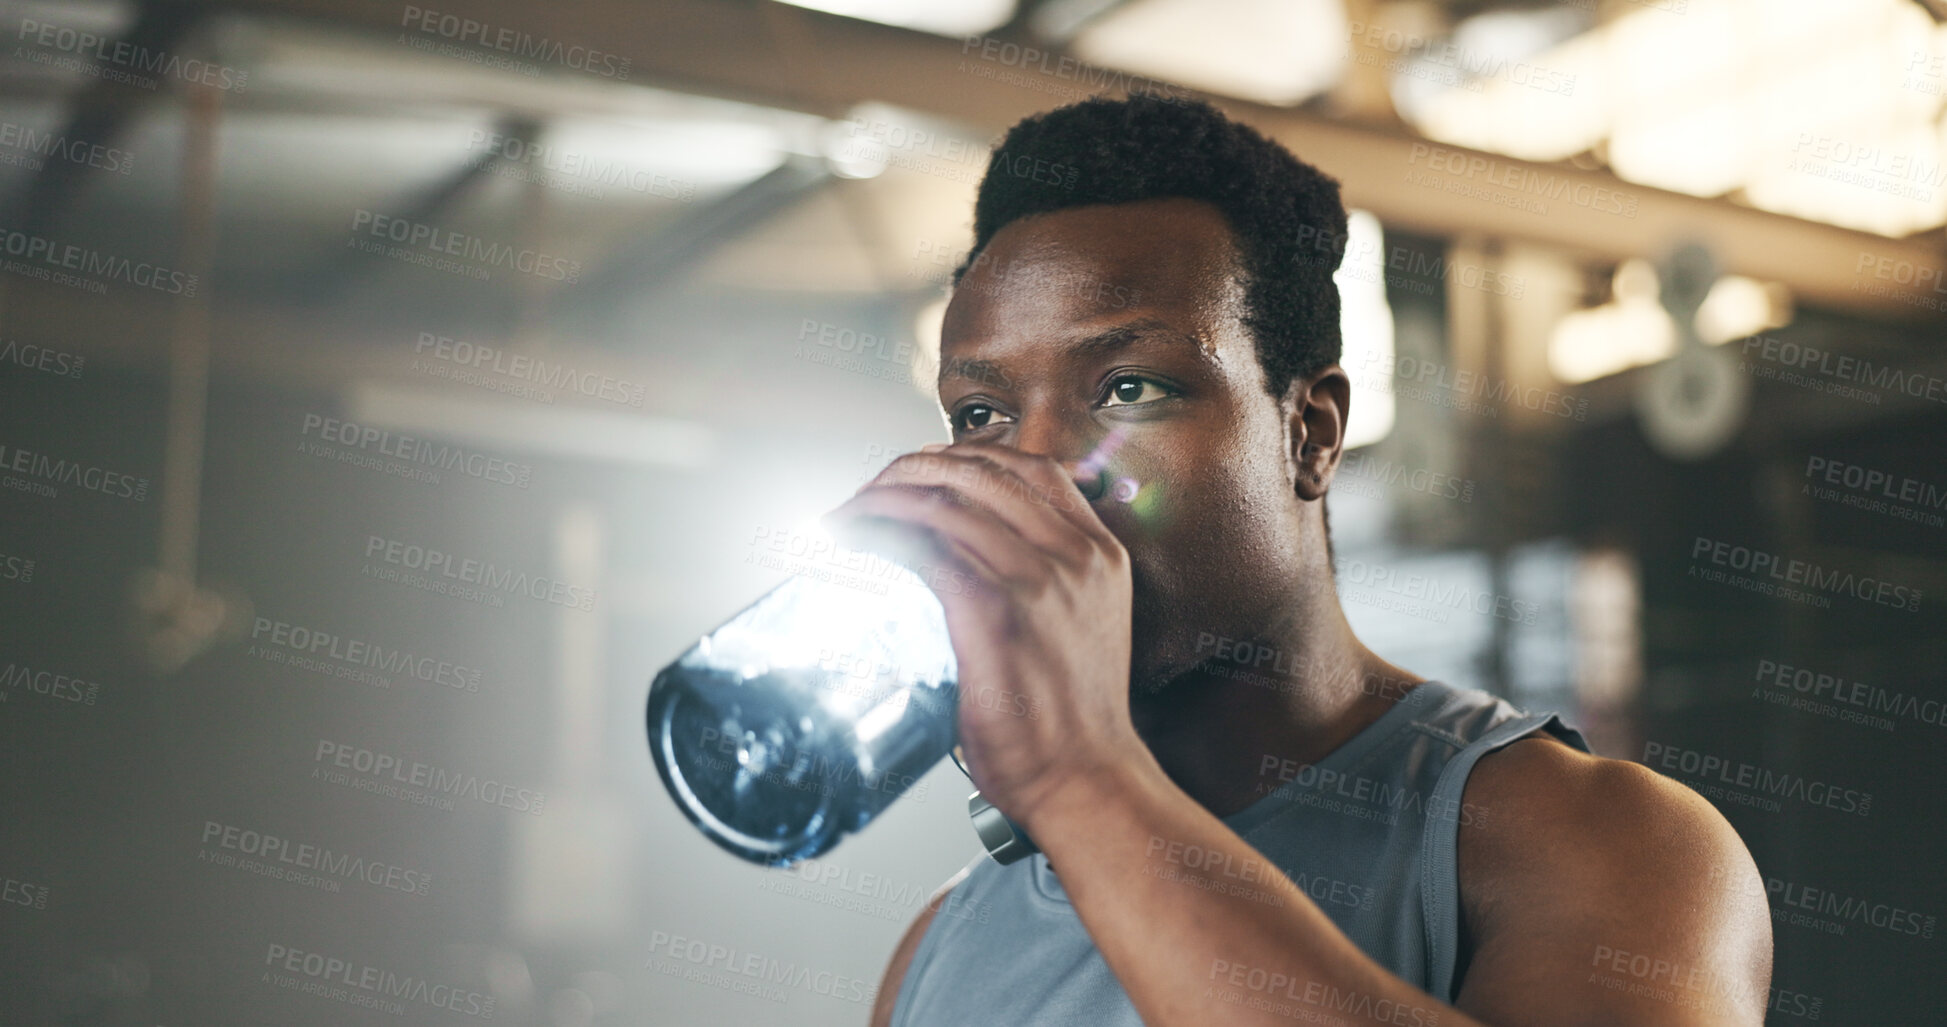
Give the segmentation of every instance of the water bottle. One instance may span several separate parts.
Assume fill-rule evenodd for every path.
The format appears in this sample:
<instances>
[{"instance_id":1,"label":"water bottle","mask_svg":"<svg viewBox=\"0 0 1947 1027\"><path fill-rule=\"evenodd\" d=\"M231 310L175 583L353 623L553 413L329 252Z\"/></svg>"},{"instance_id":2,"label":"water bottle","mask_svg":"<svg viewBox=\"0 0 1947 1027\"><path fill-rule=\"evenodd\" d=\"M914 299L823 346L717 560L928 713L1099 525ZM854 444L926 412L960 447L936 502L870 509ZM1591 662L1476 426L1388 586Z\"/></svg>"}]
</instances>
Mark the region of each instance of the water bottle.
<instances>
[{"instance_id":1,"label":"water bottle","mask_svg":"<svg viewBox=\"0 0 1947 1027\"><path fill-rule=\"evenodd\" d=\"M958 669L941 604L925 580L902 563L865 551L820 544L833 566L866 569L842 582L807 576L791 578L704 636L653 678L647 705L648 741L659 775L687 819L728 852L767 866L784 866L820 855L870 822L956 747ZM968 799L969 815L985 848L1004 865L1039 851L1024 829L975 792ZM1105 468L1127 431L1118 425L1073 472L1083 497L1132 502L1141 488L1133 478L1111 479ZM875 543L892 551L916 552L897 530L881 524Z\"/></svg>"},{"instance_id":2,"label":"water bottle","mask_svg":"<svg viewBox=\"0 0 1947 1027\"><path fill-rule=\"evenodd\" d=\"M940 601L916 573L897 562L870 557L845 563L871 569L842 583L796 575L708 633L653 678L647 705L647 728L654 761L664 784L688 819L716 844L738 856L768 866L785 866L823 853L870 822L953 749L956 741L957 667Z\"/></svg>"}]
</instances>

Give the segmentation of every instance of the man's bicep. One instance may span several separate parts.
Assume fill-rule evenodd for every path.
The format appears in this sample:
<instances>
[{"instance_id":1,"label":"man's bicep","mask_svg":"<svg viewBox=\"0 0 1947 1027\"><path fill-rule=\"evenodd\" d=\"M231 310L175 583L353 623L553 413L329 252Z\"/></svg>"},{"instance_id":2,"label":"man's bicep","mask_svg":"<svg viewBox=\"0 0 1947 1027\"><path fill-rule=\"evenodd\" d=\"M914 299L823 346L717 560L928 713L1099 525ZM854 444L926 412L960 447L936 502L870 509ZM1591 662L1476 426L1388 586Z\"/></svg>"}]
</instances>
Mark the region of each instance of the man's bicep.
<instances>
[{"instance_id":1,"label":"man's bicep","mask_svg":"<svg viewBox=\"0 0 1947 1027\"><path fill-rule=\"evenodd\" d=\"M1523 830L1472 850L1476 859L1498 859L1505 869L1478 877L1495 883L1456 1007L1497 1027L1536 1025L1762 1025L1769 992L1771 941L1769 913L1761 879L1740 837L1710 804L1683 786L1635 764L1552 754L1567 785L1527 786Z\"/></svg>"}]
</instances>

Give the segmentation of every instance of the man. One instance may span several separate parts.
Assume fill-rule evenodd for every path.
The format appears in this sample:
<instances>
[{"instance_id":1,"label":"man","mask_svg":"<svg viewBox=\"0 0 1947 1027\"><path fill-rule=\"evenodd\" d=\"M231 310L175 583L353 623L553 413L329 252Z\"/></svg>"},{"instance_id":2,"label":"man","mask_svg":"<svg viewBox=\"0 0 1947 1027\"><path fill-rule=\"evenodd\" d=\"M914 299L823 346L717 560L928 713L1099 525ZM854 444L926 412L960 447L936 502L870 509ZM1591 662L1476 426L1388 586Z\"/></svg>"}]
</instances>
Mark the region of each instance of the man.
<instances>
[{"instance_id":1,"label":"man","mask_svg":"<svg viewBox=\"0 0 1947 1027\"><path fill-rule=\"evenodd\" d=\"M976 202L974 247L944 318L939 391L954 442L902 457L826 519L842 536L890 520L981 587L940 591L961 672L960 740L974 784L1042 850L1005 867L982 856L948 883L899 943L878 996L874 1024L1387 1024L1392 1025L1761 1024L1772 950L1764 892L1748 852L1723 818L1695 793L1639 765L1593 757L1574 729L1391 666L1353 636L1335 596L1324 501L1342 452L1351 389L1339 361L1338 297L1330 275L1343 255L1345 216L1335 181L1205 104L1095 99L1022 121L996 149Z\"/></svg>"}]
</instances>

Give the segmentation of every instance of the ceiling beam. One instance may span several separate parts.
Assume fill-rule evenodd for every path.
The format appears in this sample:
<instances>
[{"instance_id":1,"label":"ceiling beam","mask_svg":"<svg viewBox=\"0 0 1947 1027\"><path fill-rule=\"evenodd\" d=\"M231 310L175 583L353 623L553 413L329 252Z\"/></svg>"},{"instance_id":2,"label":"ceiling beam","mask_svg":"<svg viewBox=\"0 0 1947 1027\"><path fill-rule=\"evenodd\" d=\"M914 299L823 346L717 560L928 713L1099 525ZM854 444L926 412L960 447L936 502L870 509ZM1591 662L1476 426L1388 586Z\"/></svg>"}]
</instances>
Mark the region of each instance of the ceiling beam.
<instances>
[{"instance_id":1,"label":"ceiling beam","mask_svg":"<svg viewBox=\"0 0 1947 1027\"><path fill-rule=\"evenodd\" d=\"M1681 239L1699 239L1711 248L1725 271L1787 284L1801 302L1901 321L1939 317L1908 303L1862 291L1883 283L1858 269L1866 259L1936 269L1947 263L1938 232L1897 240L1629 183L1603 171L1533 163L1457 147L1438 147L1405 131L1352 124L1313 113L1212 97L1212 102L1258 127L1341 181L1347 204L1371 210L1390 224L1428 234L1512 237L1556 246L1600 260L1659 255ZM860 101L877 100L960 121L993 134L1026 115L1090 93L1085 82L1027 66L982 59L981 46L767 2L729 3L712 0L609 0L539 5L520 0L470 0L453 8L490 33L587 46L629 61L628 80L838 117ZM297 16L407 39L452 42L408 23L411 7L387 0L207 0L202 8ZM1540 188L1545 215L1502 205L1522 187ZM1633 205L1633 217L1603 209ZM1473 171L1449 176L1455 161ZM561 66L558 75L589 75Z\"/></svg>"},{"instance_id":2,"label":"ceiling beam","mask_svg":"<svg viewBox=\"0 0 1947 1027\"><path fill-rule=\"evenodd\" d=\"M71 101L61 96L67 107L66 121L54 138L89 141L107 147L121 139L138 112L154 99L153 94L109 76L96 76L74 91ZM46 232L56 225L86 185L90 171L86 164L67 160L50 160L31 178L18 198L14 222L31 235ZM200 9L172 5L158 5L141 8L126 34L114 42L132 47L136 53L161 53L175 49L206 14Z\"/></svg>"},{"instance_id":3,"label":"ceiling beam","mask_svg":"<svg viewBox=\"0 0 1947 1027\"><path fill-rule=\"evenodd\" d=\"M406 223L436 225L444 222L470 191L487 176L489 170L501 161L505 149L495 148L466 159L416 197L408 198L398 219ZM323 270L319 274L306 277L308 286L327 298L326 302L342 302L363 277L382 266L378 256L362 249L333 246L325 253ZM515 142L524 150L532 147L543 126L531 117L514 116L502 118L493 129L497 134Z\"/></svg>"},{"instance_id":4,"label":"ceiling beam","mask_svg":"<svg viewBox=\"0 0 1947 1027\"><path fill-rule=\"evenodd\" d=\"M821 161L792 156L768 172L723 195L690 208L668 225L625 238L620 246L589 262L595 270L570 299L557 297L556 304L569 317L577 310L614 311L624 300L640 300L672 282L680 281L686 272L702 264L718 248L733 241L833 179Z\"/></svg>"}]
</instances>

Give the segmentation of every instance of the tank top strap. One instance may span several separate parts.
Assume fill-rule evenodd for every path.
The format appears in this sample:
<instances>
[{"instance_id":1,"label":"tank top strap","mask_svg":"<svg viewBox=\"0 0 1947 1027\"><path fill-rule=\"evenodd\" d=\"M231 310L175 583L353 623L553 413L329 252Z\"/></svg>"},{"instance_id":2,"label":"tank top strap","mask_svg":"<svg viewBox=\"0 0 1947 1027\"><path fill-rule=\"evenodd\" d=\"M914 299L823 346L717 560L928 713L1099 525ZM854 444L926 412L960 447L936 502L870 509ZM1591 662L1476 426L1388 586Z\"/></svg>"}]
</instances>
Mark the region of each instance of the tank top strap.
<instances>
[{"instance_id":1,"label":"tank top strap","mask_svg":"<svg viewBox=\"0 0 1947 1027\"><path fill-rule=\"evenodd\" d=\"M1451 1003L1456 996L1455 975L1459 953L1460 891L1457 868L1457 848L1463 816L1428 817L1422 843L1420 888L1427 945L1428 993ZM1535 713L1499 721L1463 746L1443 767L1429 800L1431 808L1461 810L1464 789L1472 769L1482 756L1542 731L1585 753L1591 751L1582 734L1554 713ZM1435 714L1446 713L1468 693L1458 693ZM1502 712L1514 709L1502 700L1494 700L1492 706Z\"/></svg>"}]
</instances>

